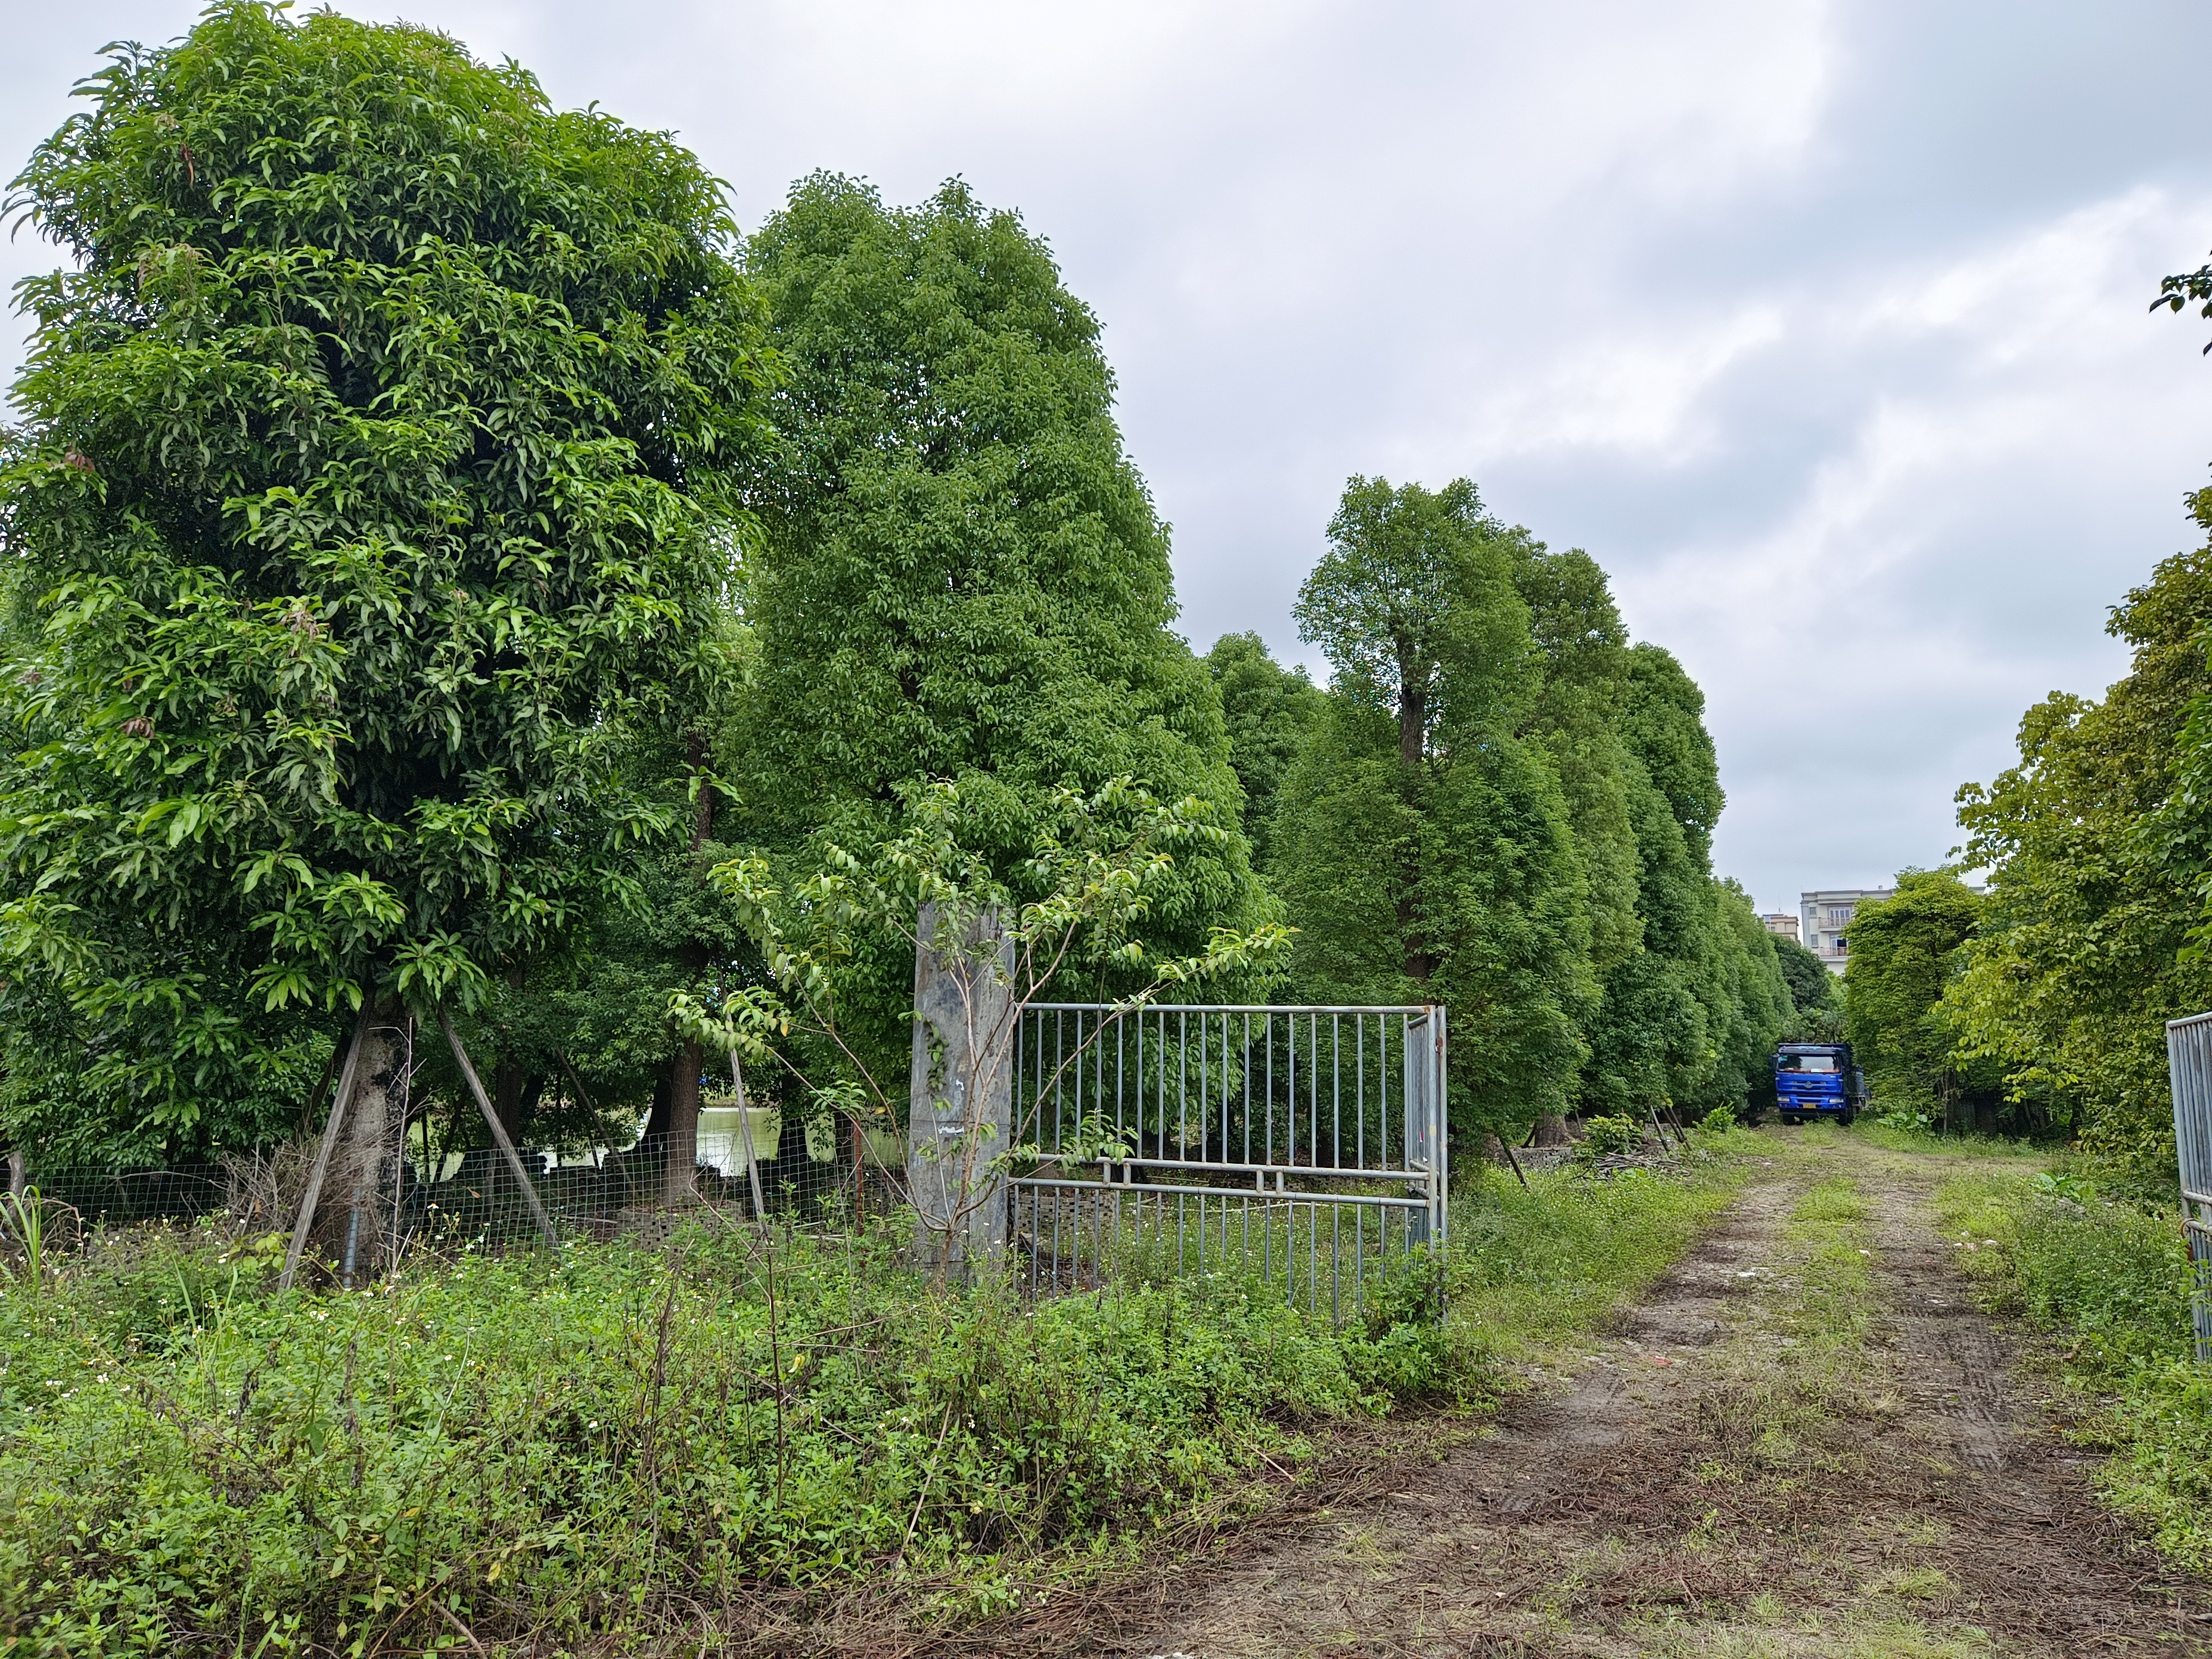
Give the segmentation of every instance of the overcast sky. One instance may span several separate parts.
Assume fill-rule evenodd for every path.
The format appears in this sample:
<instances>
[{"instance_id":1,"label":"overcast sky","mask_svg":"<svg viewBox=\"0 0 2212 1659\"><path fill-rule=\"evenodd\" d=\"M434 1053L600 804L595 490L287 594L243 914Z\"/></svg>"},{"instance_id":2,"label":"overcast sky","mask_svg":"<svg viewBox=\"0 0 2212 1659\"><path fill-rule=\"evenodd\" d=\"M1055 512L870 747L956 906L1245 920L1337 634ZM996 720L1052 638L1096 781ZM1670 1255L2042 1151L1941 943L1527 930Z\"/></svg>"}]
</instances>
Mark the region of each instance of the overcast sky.
<instances>
[{"instance_id":1,"label":"overcast sky","mask_svg":"<svg viewBox=\"0 0 2212 1659\"><path fill-rule=\"evenodd\" d=\"M1728 796L1716 861L1771 908L1809 886L1872 884L1954 846L1953 792L2006 763L2020 712L2052 688L2095 693L2124 668L2106 609L2191 536L2180 502L2212 461L2210 324L2145 314L2160 275L2197 266L2212 244L2212 165L2197 117L2212 14L2203 3L509 3L416 0L341 9L444 27L483 58L517 57L563 106L597 100L633 124L674 129L725 179L748 226L815 167L866 176L902 203L957 173L1052 241L1072 287L1103 317L1129 447L1173 528L1184 629L1198 648L1248 628L1303 659L1288 610L1347 474L1477 481L1493 511L1607 567L1633 631L1674 650L1705 688ZM110 39L166 40L190 26L191 6L98 0L64 7L1 0L0 149L13 166L69 112L68 89ZM0 250L6 280L54 261L26 234ZM13 320L0 343L10 379L22 347Z\"/></svg>"}]
</instances>

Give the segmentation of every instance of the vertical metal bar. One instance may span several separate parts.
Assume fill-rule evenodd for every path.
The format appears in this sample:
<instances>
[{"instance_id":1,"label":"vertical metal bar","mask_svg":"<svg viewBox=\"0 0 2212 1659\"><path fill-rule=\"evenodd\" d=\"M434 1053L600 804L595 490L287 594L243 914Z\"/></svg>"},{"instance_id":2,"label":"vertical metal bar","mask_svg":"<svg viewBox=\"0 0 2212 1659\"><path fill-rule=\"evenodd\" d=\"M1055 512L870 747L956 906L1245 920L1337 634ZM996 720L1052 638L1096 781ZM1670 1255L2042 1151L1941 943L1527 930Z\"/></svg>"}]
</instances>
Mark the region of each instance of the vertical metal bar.
<instances>
[{"instance_id":1,"label":"vertical metal bar","mask_svg":"<svg viewBox=\"0 0 2212 1659\"><path fill-rule=\"evenodd\" d=\"M1333 1120L1332 1145L1329 1163L1332 1167L1342 1167L1341 1147L1341 1097L1340 1014L1332 1013L1332 1106Z\"/></svg>"},{"instance_id":2,"label":"vertical metal bar","mask_svg":"<svg viewBox=\"0 0 2212 1659\"><path fill-rule=\"evenodd\" d=\"M1264 1162L1272 1163L1275 1160L1273 1138L1273 1015L1271 1012L1263 1016L1263 1044L1265 1051L1265 1079L1263 1091L1265 1118Z\"/></svg>"},{"instance_id":3,"label":"vertical metal bar","mask_svg":"<svg viewBox=\"0 0 2212 1659\"><path fill-rule=\"evenodd\" d=\"M1240 1067L1243 1099L1243 1162L1251 1163L1251 1117L1250 1015L1247 1011L1243 1016L1243 1036Z\"/></svg>"},{"instance_id":4,"label":"vertical metal bar","mask_svg":"<svg viewBox=\"0 0 2212 1659\"><path fill-rule=\"evenodd\" d=\"M1208 1098L1208 1057L1205 1036L1206 1016L1202 1010L1199 1014L1200 1026L1198 1049L1199 1070L1199 1111L1201 1137L1199 1155L1200 1162L1210 1161L1207 1114ZM1184 1041L1188 1043L1187 1024ZM1188 1015L1178 1017L1187 1022Z\"/></svg>"},{"instance_id":5,"label":"vertical metal bar","mask_svg":"<svg viewBox=\"0 0 2212 1659\"><path fill-rule=\"evenodd\" d=\"M1412 1054L1409 1017L1401 1013L1399 1017L1401 1059L1401 1070L1407 1065ZM1403 1121L1410 1117L1415 1109L1413 1095L1408 1086L1411 1074L1409 1070L1401 1082L1401 1115L1402 1129ZM1409 1167L1406 1163L1406 1147L1411 1141L1411 1136L1402 1132L1395 1143L1399 1148L1399 1166L1401 1170Z\"/></svg>"},{"instance_id":6,"label":"vertical metal bar","mask_svg":"<svg viewBox=\"0 0 2212 1659\"><path fill-rule=\"evenodd\" d=\"M1117 1015L1115 1022L1115 1141L1120 1144L1127 1144L1122 1139L1124 1133L1124 1085L1126 1078L1125 1049L1126 1017ZM1118 1207L1117 1204L1117 1236L1118 1232Z\"/></svg>"},{"instance_id":7,"label":"vertical metal bar","mask_svg":"<svg viewBox=\"0 0 2212 1659\"><path fill-rule=\"evenodd\" d=\"M1309 1146L1312 1163L1317 1166L1321 1162L1318 1142L1318 1038L1316 1014L1309 1014Z\"/></svg>"},{"instance_id":8,"label":"vertical metal bar","mask_svg":"<svg viewBox=\"0 0 2212 1659\"><path fill-rule=\"evenodd\" d=\"M1343 1206L1333 1204L1330 1207L1332 1224L1332 1325L1341 1324L1340 1292L1341 1276L1340 1224Z\"/></svg>"},{"instance_id":9,"label":"vertical metal bar","mask_svg":"<svg viewBox=\"0 0 2212 1659\"><path fill-rule=\"evenodd\" d=\"M1187 1157L1187 1135L1189 1056L1187 1014L1179 1011L1177 1048L1178 1069L1178 1105L1176 1144L1178 1158Z\"/></svg>"},{"instance_id":10,"label":"vertical metal bar","mask_svg":"<svg viewBox=\"0 0 2212 1659\"><path fill-rule=\"evenodd\" d=\"M1288 1145L1285 1163L1294 1165L1297 1160L1296 1146L1296 1048L1297 1018L1295 1014L1286 1014L1286 1085L1285 1113Z\"/></svg>"},{"instance_id":11,"label":"vertical metal bar","mask_svg":"<svg viewBox=\"0 0 2212 1659\"><path fill-rule=\"evenodd\" d=\"M1356 1080L1357 1109L1358 1167L1364 1170L1366 1121L1364 1085L1364 1014L1354 1017L1357 1059Z\"/></svg>"},{"instance_id":12,"label":"vertical metal bar","mask_svg":"<svg viewBox=\"0 0 2212 1659\"><path fill-rule=\"evenodd\" d=\"M1364 1229L1365 1206L1358 1206L1354 1209L1355 1221L1355 1318L1364 1318L1364 1266L1365 1255ZM1382 1212L1386 1225L1388 1211Z\"/></svg>"},{"instance_id":13,"label":"vertical metal bar","mask_svg":"<svg viewBox=\"0 0 2212 1659\"><path fill-rule=\"evenodd\" d=\"M1082 1087L1083 1080L1083 1062L1085 1053L1085 1012L1079 1009L1076 1015L1076 1050L1073 1077L1074 1116L1077 1136L1079 1141L1083 1115ZM1061 1149L1061 1126L1060 1115L1056 1115L1054 1148L1055 1153Z\"/></svg>"},{"instance_id":14,"label":"vertical metal bar","mask_svg":"<svg viewBox=\"0 0 2212 1659\"><path fill-rule=\"evenodd\" d=\"M1155 1063L1159 1068L1159 1157L1168 1156L1168 1015L1162 1013L1159 1017L1159 1058ZM1166 1225L1166 1221L1161 1221L1161 1225Z\"/></svg>"},{"instance_id":15,"label":"vertical metal bar","mask_svg":"<svg viewBox=\"0 0 2212 1659\"><path fill-rule=\"evenodd\" d=\"M1230 1053L1230 1015L1225 1012L1221 1015L1222 1037L1220 1075L1222 1092L1219 1126L1219 1158L1222 1162L1230 1162L1231 1150L1230 1126L1232 1086Z\"/></svg>"}]
</instances>

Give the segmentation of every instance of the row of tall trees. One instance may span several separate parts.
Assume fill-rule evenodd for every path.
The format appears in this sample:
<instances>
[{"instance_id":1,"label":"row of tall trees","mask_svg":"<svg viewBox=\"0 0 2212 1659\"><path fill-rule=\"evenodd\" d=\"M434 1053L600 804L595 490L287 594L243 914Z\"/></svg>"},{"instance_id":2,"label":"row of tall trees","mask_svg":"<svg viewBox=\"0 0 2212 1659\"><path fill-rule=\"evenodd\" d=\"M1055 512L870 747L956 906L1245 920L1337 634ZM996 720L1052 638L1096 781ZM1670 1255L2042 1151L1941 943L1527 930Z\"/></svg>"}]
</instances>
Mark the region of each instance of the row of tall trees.
<instances>
[{"instance_id":1,"label":"row of tall trees","mask_svg":"<svg viewBox=\"0 0 2212 1659\"><path fill-rule=\"evenodd\" d=\"M52 1158L154 1161L294 1133L358 1016L446 1010L489 1064L497 1116L516 1139L591 1140L641 1112L682 1139L708 1060L694 1018L775 979L757 896L801 891L845 849L914 842L917 781L937 782L929 822L1015 901L1045 897L1073 799L1092 839L1172 820L1175 855L1146 860L1137 930L1061 963L1067 994L1112 994L1174 959L1237 964L1218 993L1267 991L1265 957L1221 945L1291 922L1300 995L1449 1004L1461 1120L1516 1134L1546 1114L1737 1102L1795 1006L1771 941L1709 858L1722 799L1697 689L1665 651L1629 641L1596 563L1495 521L1464 480L1435 491L1355 478L1299 602L1300 626L1333 665L1325 690L1235 635L1201 661L1176 635L1166 532L1121 445L1098 327L1037 238L956 184L908 210L848 179L811 177L748 237L693 156L600 112L557 112L524 70L483 66L431 32L235 3L167 48L125 48L17 180L15 204L74 263L23 290L37 332L0 463L0 712L14 738L0 762L0 1137ZM896 933L845 927L810 996L835 1000L835 1040L785 1029L765 1090L807 1105L855 1075L902 1076L913 962ZM416 1092L462 1100L446 1060L422 1054Z\"/></svg>"},{"instance_id":2,"label":"row of tall trees","mask_svg":"<svg viewBox=\"0 0 2212 1659\"><path fill-rule=\"evenodd\" d=\"M1450 1009L1455 1117L1509 1135L1566 1112L1642 1115L1668 1103L1698 1112L1753 1098L1773 1043L1799 1017L1775 949L1742 890L1712 875L1710 837L1723 802L1699 691L1668 653L1629 641L1601 568L1580 550L1559 552L1490 515L1464 478L1437 490L1354 477L1329 528L1329 548L1302 587L1297 621L1334 670L1326 692L1272 663L1252 635L1226 636L1208 657L1223 695L1252 839L1298 933L1291 971L1301 999L1355 1002L1440 1000Z\"/></svg>"}]
</instances>

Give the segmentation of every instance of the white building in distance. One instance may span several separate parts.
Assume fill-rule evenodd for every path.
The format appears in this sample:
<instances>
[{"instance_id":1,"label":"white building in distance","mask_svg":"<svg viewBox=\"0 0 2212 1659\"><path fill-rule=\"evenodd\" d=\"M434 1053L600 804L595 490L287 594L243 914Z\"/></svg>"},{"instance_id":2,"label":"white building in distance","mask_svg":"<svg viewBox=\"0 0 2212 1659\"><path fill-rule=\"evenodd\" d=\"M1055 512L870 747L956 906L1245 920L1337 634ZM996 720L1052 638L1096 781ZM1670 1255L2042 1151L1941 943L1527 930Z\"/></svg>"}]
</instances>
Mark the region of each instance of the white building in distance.
<instances>
[{"instance_id":1,"label":"white building in distance","mask_svg":"<svg viewBox=\"0 0 2212 1659\"><path fill-rule=\"evenodd\" d=\"M1800 916L1794 913L1765 913L1759 918L1764 927L1770 933L1796 942L1800 940Z\"/></svg>"},{"instance_id":2,"label":"white building in distance","mask_svg":"<svg viewBox=\"0 0 2212 1659\"><path fill-rule=\"evenodd\" d=\"M1859 904L1886 900L1894 896L1896 889L1889 887L1875 889L1811 890L1802 893L1800 910L1801 939L1834 974L1843 974L1848 963L1846 930Z\"/></svg>"}]
</instances>

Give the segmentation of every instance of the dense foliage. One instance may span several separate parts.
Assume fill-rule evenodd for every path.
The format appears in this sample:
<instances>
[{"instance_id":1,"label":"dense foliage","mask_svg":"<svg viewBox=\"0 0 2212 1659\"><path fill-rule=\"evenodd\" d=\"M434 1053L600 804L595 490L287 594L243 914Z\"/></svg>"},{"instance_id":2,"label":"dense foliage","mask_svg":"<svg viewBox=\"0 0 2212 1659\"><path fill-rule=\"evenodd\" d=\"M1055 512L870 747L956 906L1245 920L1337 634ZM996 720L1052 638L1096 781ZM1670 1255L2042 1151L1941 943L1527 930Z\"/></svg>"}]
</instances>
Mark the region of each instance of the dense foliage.
<instances>
[{"instance_id":1,"label":"dense foliage","mask_svg":"<svg viewBox=\"0 0 2212 1659\"><path fill-rule=\"evenodd\" d=\"M1302 624L1336 667L1327 702L1273 810L1270 868L1301 931L1295 972L1303 995L1350 1000L1439 999L1452 1012L1455 1116L1463 1127L1517 1133L1539 1115L1571 1110L1640 1117L1670 1101L1698 1112L1753 1098L1765 1080L1770 1048L1796 1014L1771 941L1741 890L1712 877L1709 845L1723 799L1700 693L1670 654L1628 639L1600 568L1580 550L1558 553L1488 515L1464 479L1437 491L1354 478L1301 603ZM1257 641L1224 640L1247 685L1267 684L1253 665Z\"/></svg>"},{"instance_id":2,"label":"dense foliage","mask_svg":"<svg viewBox=\"0 0 2212 1659\"><path fill-rule=\"evenodd\" d=\"M1856 1062L1867 1074L1873 1110L1966 1131L1994 1133L2004 1106L2000 1074L1993 1063L1965 1055L1945 996L1959 974L1966 945L1975 935L1985 900L1950 870L1902 872L1892 898L1858 904L1850 927L1850 955L1846 978L1847 1029Z\"/></svg>"},{"instance_id":3,"label":"dense foliage","mask_svg":"<svg viewBox=\"0 0 2212 1659\"><path fill-rule=\"evenodd\" d=\"M1286 668L1274 661L1257 633L1223 635L1204 659L1219 692L1234 770L1244 798L1243 823L1255 869L1271 869L1274 846L1273 823L1283 784L1326 708L1325 697L1300 665Z\"/></svg>"},{"instance_id":4,"label":"dense foliage","mask_svg":"<svg viewBox=\"0 0 2212 1659\"><path fill-rule=\"evenodd\" d=\"M1967 862L1990 870L1990 897L1945 1001L1966 1054L2000 1066L2010 1093L2075 1130L2094 1152L2171 1180L2171 1127L2162 1021L2212 1006L2212 967L2186 950L2206 869L2195 826L2202 808L2182 788L2185 728L2206 676L2203 629L2212 614L2212 548L2170 557L2113 612L2110 629L2134 648L2130 672L2099 701L2057 693L2029 710L2020 725L2020 762L1987 786L1968 785L1959 794ZM2212 491L2192 499L2199 524L2212 531Z\"/></svg>"},{"instance_id":5,"label":"dense foliage","mask_svg":"<svg viewBox=\"0 0 2212 1659\"><path fill-rule=\"evenodd\" d=\"M492 977L562 951L608 901L634 890L636 853L679 822L632 751L704 700L726 656L722 604L733 531L725 472L752 447L765 360L719 188L686 151L599 112L555 113L524 71L480 66L443 36L241 3L217 9L174 46L119 49L82 112L37 151L15 201L76 264L23 289L36 331L0 477L8 613L0 709L15 735L0 775L0 878L5 885L7 1118L13 1134L112 1158L261 1140L289 1127L328 1046L331 1012L380 994L474 1001Z\"/></svg>"},{"instance_id":6,"label":"dense foliage","mask_svg":"<svg viewBox=\"0 0 2212 1659\"><path fill-rule=\"evenodd\" d=\"M780 438L749 486L765 531L746 593L760 666L728 745L751 841L787 857L823 831L863 848L896 832L902 782L917 777L953 780L970 805L962 839L1017 883L1062 787L1088 793L1128 775L1164 801L1193 800L1231 828L1243 805L1212 677L1169 626L1176 613L1165 531L1121 446L1097 317L1064 288L1048 249L1011 213L988 211L956 182L919 209L890 210L864 184L820 175L805 180L749 242L746 258L791 375L772 405ZM1148 929L1164 952L1200 951L1212 927L1254 924L1267 911L1241 833L1188 851L1150 896ZM867 1011L889 1064L903 1042L912 962L885 942L872 991L846 1009L856 1029Z\"/></svg>"}]
</instances>

